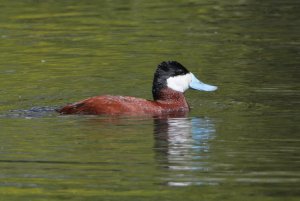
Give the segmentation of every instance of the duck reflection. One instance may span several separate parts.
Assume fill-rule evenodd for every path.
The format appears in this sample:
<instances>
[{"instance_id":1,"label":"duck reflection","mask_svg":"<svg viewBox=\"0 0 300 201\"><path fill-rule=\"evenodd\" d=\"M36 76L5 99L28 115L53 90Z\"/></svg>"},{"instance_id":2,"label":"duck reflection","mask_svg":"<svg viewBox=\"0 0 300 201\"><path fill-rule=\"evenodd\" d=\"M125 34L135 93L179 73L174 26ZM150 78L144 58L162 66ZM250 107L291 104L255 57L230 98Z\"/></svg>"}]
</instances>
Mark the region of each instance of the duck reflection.
<instances>
[{"instance_id":1,"label":"duck reflection","mask_svg":"<svg viewBox=\"0 0 300 201\"><path fill-rule=\"evenodd\" d=\"M154 120L154 133L155 143L154 148L156 152L156 158L159 164L171 171L175 171L170 175L168 175L168 185L181 186L193 185L201 183L198 179L195 178L195 172L208 171L209 169L207 162L210 147L208 142L215 136L215 127L213 121L207 118L200 118L196 117L190 118L183 117L181 118L158 118Z\"/></svg>"}]
</instances>

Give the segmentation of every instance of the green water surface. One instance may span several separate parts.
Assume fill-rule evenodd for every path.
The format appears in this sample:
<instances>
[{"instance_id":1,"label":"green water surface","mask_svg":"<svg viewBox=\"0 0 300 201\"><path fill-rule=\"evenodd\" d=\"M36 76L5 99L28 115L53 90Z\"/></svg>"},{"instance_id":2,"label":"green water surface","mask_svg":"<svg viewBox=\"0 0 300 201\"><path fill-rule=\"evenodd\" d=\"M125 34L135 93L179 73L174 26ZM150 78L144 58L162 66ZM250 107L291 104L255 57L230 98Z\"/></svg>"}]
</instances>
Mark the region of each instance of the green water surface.
<instances>
[{"instance_id":1,"label":"green water surface","mask_svg":"<svg viewBox=\"0 0 300 201\"><path fill-rule=\"evenodd\" d=\"M217 200L255 201L260 200L300 200L300 172L299 104L300 28L300 2L296 0L277 1L239 0L218 1L212 0L91 0L87 1L31 0L18 1L0 0L0 201L17 200L176 200ZM165 60L178 60L203 81L218 86L218 91L209 93L190 90L185 93L192 110L187 117L161 119L144 117L70 116L57 115L53 110L57 107L92 96L106 94L135 96L150 99L153 74L157 64Z\"/></svg>"}]
</instances>

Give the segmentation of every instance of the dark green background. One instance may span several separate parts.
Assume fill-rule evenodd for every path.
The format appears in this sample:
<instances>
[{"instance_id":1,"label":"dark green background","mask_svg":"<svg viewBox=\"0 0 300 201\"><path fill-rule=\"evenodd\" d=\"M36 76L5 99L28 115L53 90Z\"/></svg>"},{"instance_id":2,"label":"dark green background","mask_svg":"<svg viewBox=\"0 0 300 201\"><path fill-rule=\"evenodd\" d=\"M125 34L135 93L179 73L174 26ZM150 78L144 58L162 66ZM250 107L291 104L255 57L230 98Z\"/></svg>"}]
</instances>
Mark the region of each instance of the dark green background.
<instances>
[{"instance_id":1,"label":"dark green background","mask_svg":"<svg viewBox=\"0 0 300 201\"><path fill-rule=\"evenodd\" d=\"M203 200L299 200L299 70L300 2L295 0L276 1L238 0L221 1L197 0L155 0L57 1L53 0L37 1L16 1L0 0L0 196L0 200ZM60 116L50 110L56 107L88 97L103 94L131 95L150 99L153 74L157 64L164 60L178 60L203 81L218 86L219 90L212 93L188 91L186 96L192 108L188 117L163 120L139 117L127 118Z\"/></svg>"}]
</instances>

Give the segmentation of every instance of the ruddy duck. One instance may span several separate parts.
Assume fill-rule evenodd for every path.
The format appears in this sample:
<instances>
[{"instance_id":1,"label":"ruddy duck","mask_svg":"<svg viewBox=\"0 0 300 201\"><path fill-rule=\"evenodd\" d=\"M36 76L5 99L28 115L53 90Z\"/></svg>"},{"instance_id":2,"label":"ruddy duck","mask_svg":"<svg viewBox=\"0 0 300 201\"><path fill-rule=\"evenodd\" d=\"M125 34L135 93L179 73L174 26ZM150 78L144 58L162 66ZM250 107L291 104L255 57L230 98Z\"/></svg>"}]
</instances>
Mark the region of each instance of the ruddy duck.
<instances>
[{"instance_id":1,"label":"ruddy duck","mask_svg":"<svg viewBox=\"0 0 300 201\"><path fill-rule=\"evenodd\" d=\"M189 88L202 91L215 91L218 87L206 84L205 84L196 78L193 73L189 72L186 68L176 61L169 61L167 62L163 62L159 64L154 75L152 90L153 101L140 98L125 96L119 96L105 95L92 97L66 106L58 110L59 113L64 114L75 114L98 115L104 114L105 115L148 115L152 116L174 114L183 112L184 113L188 112L190 108L184 96L184 92Z\"/></svg>"}]
</instances>

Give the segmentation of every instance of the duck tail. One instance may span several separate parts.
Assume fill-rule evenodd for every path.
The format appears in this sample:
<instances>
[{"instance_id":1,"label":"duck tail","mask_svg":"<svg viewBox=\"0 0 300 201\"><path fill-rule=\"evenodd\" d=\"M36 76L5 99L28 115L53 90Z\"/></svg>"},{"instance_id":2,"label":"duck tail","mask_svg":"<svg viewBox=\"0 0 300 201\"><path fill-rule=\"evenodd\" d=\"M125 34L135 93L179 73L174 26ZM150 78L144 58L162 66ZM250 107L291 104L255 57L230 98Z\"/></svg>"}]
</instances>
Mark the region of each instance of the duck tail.
<instances>
[{"instance_id":1,"label":"duck tail","mask_svg":"<svg viewBox=\"0 0 300 201\"><path fill-rule=\"evenodd\" d=\"M62 114L73 114L80 113L81 110L79 109L85 104L83 103L77 103L73 104L67 105L61 108L55 110L59 113Z\"/></svg>"}]
</instances>

